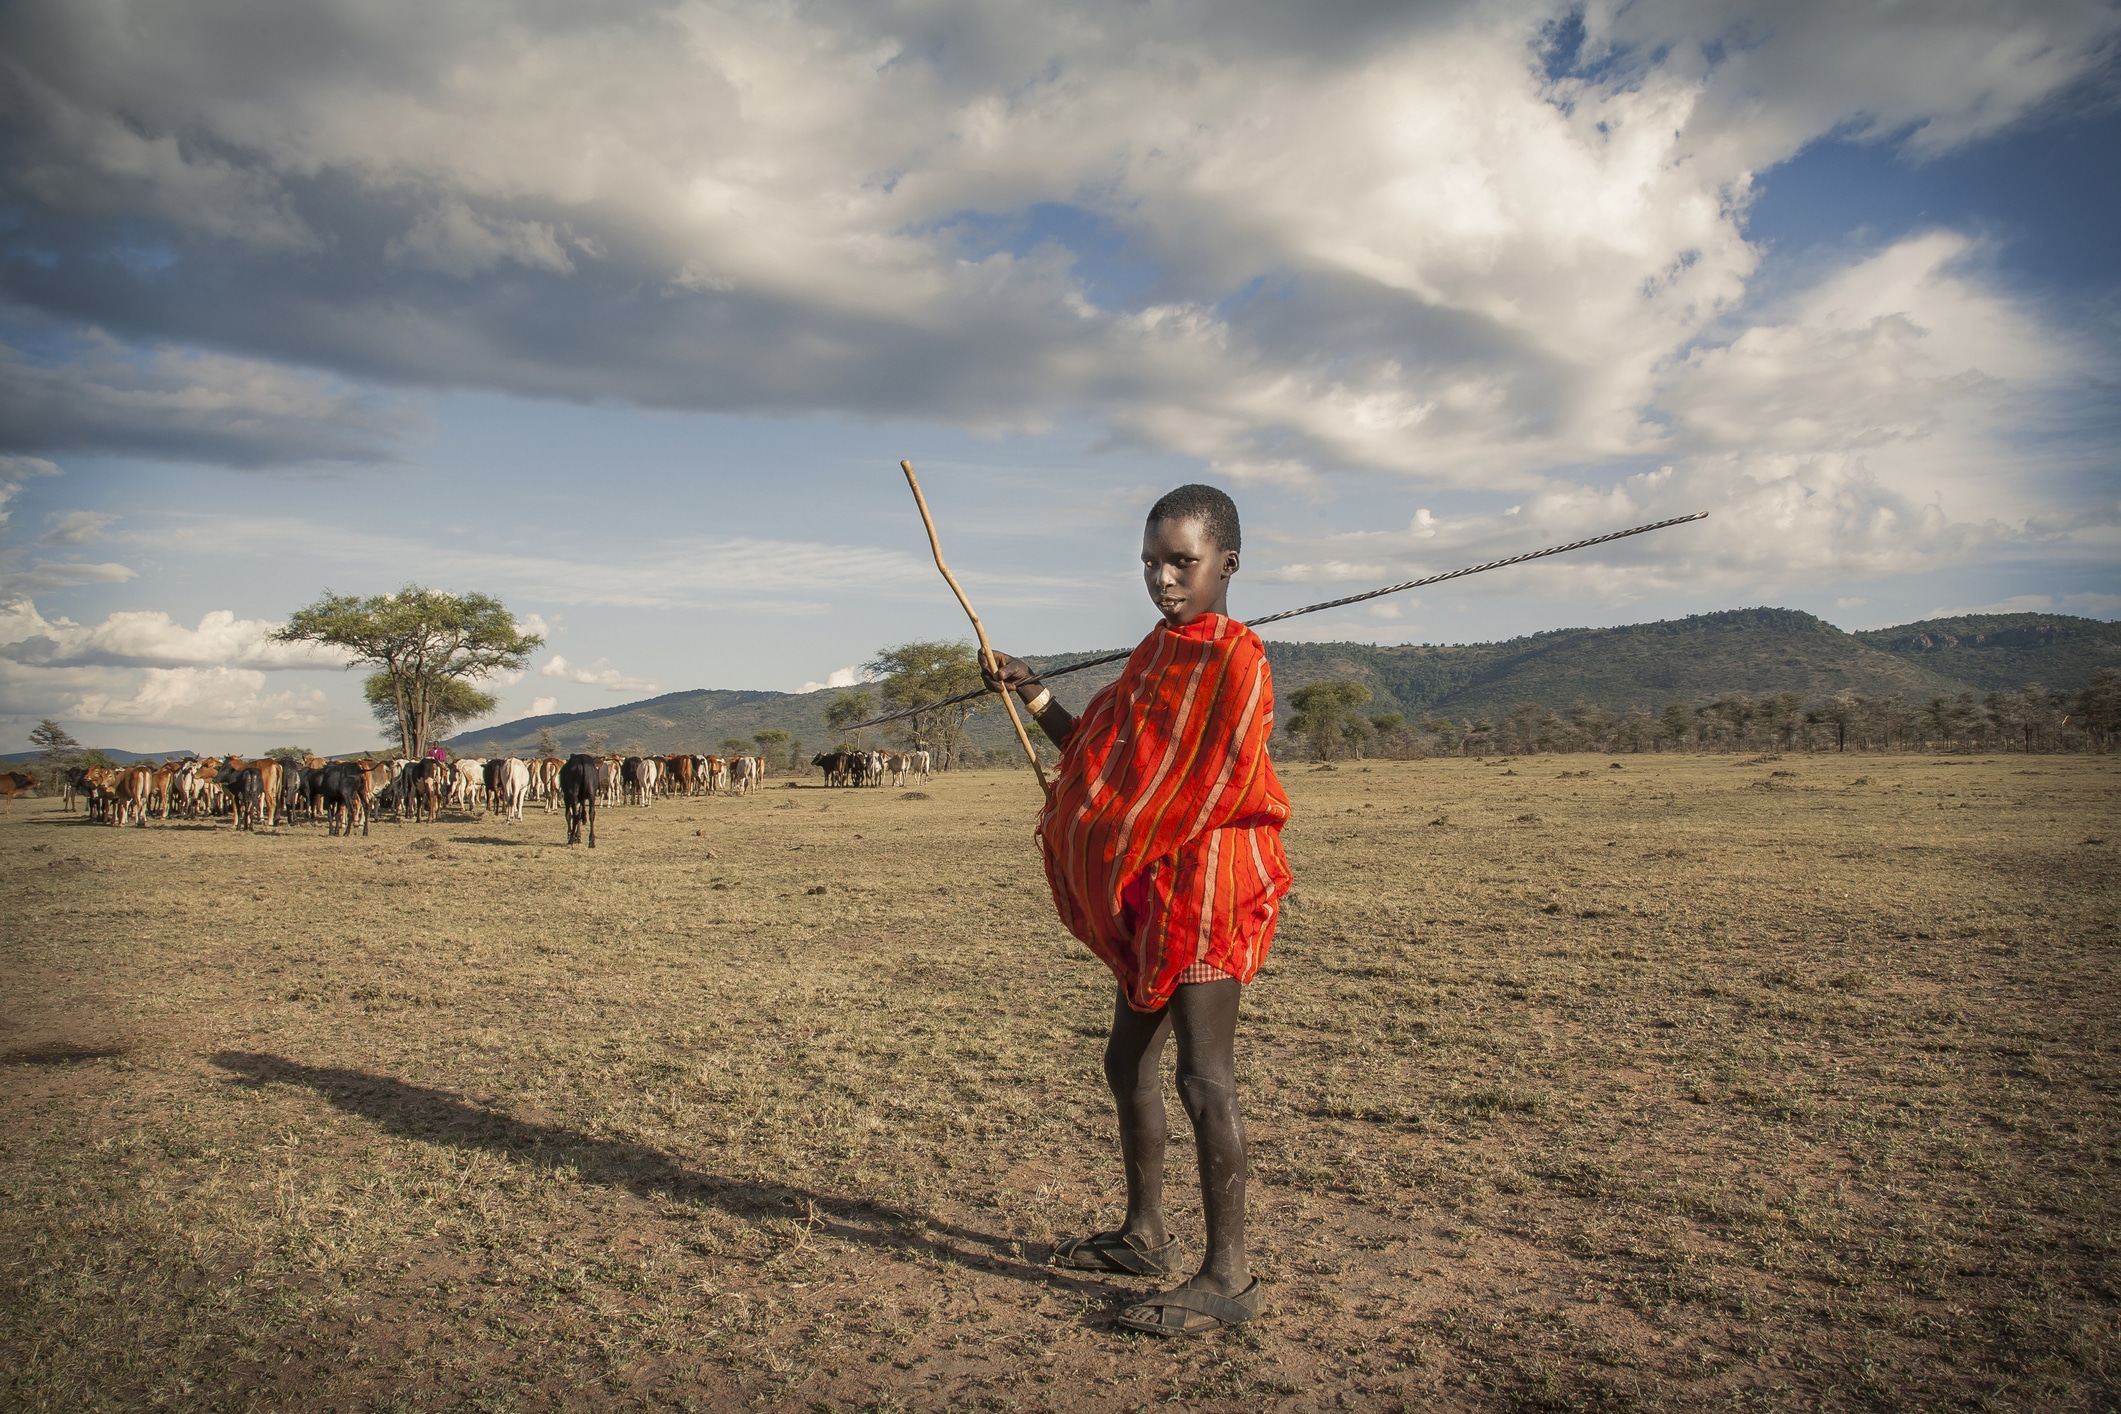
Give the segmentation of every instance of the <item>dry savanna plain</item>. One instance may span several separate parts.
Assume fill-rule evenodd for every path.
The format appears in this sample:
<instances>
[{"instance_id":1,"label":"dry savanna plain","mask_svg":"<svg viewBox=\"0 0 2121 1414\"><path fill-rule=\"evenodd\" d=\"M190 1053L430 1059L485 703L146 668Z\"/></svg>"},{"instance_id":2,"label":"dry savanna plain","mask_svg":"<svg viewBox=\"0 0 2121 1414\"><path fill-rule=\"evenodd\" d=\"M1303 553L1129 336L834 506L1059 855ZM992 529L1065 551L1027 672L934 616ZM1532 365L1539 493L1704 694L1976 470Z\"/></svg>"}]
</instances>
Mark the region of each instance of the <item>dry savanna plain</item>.
<instances>
[{"instance_id":1,"label":"dry savanna plain","mask_svg":"<svg viewBox=\"0 0 2121 1414\"><path fill-rule=\"evenodd\" d=\"M1239 1029L1261 1320L1187 1343L1117 1331L1112 1317L1148 1283L1048 1269L1054 1240L1115 1222L1123 1195L1099 1064L1112 984L1053 920L1030 831L1037 791L1025 773L953 773L916 790L831 790L809 781L601 814L598 849L566 849L557 816L390 824L345 841L303 825L255 837L186 823L114 830L26 798L1 823L0 1404L22 1410L1060 1409L2112 1409L2121 1398L2121 1218L2116 1214L2121 931L2121 763L2102 757L1552 757L1286 767L1297 895ZM1198 1252L1198 1194L1174 1098L1173 1221Z\"/></svg>"}]
</instances>

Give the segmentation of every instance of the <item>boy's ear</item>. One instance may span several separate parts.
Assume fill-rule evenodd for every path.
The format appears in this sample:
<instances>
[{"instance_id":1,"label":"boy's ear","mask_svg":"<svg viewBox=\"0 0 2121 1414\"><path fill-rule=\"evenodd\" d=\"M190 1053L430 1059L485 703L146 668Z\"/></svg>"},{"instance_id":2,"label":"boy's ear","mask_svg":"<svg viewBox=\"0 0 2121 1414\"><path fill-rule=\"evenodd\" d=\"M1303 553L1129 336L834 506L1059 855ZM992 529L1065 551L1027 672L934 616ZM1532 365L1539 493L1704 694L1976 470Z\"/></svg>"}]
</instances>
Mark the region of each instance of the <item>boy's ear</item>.
<instances>
[{"instance_id":1,"label":"boy's ear","mask_svg":"<svg viewBox=\"0 0 2121 1414\"><path fill-rule=\"evenodd\" d=\"M1224 552L1224 560L1222 574L1224 578L1232 577L1238 571L1240 561L1239 552L1232 550Z\"/></svg>"}]
</instances>

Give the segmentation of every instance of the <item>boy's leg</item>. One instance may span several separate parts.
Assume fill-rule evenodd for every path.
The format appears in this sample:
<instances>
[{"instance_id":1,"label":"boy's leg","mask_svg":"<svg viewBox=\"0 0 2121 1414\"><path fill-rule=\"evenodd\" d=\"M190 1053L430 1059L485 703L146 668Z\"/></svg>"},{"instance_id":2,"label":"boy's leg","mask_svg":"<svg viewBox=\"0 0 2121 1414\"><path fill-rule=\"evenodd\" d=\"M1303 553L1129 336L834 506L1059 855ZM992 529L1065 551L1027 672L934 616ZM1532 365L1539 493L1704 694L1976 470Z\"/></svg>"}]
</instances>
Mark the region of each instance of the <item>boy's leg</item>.
<instances>
[{"instance_id":1,"label":"boy's leg","mask_svg":"<svg viewBox=\"0 0 2121 1414\"><path fill-rule=\"evenodd\" d=\"M1160 1080L1160 1056L1172 1026L1170 1006L1150 1015L1132 1010L1122 989L1116 997L1114 1018L1105 1055L1105 1073L1116 1102L1127 1187L1127 1213L1123 1232L1134 1236L1150 1248L1160 1247L1168 1240L1162 1205L1162 1180L1167 1137L1166 1115Z\"/></svg>"},{"instance_id":2,"label":"boy's leg","mask_svg":"<svg viewBox=\"0 0 2121 1414\"><path fill-rule=\"evenodd\" d=\"M1178 1045L1176 1083L1194 1129L1207 1231L1207 1250L1199 1274L1188 1284L1234 1298L1251 1284L1245 1241L1246 1141L1237 1099L1234 1065L1234 1038L1242 987L1235 978L1179 986L1166 1013L1174 1019Z\"/></svg>"}]
</instances>

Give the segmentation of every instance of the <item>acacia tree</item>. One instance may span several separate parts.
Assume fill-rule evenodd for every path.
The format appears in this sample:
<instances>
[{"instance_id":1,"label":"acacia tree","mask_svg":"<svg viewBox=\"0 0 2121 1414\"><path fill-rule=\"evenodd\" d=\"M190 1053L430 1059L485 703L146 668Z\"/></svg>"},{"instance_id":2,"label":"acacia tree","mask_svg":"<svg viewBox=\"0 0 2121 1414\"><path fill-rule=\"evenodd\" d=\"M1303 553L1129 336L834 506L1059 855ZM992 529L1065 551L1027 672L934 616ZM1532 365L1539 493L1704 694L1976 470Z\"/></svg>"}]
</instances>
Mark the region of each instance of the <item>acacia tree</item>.
<instances>
[{"instance_id":1,"label":"acacia tree","mask_svg":"<svg viewBox=\"0 0 2121 1414\"><path fill-rule=\"evenodd\" d=\"M974 648L963 642L916 641L882 649L865 668L880 679L884 701L896 709L923 709L900 721L898 729L909 748L933 750L936 769L947 770L964 755L965 721L974 708L985 704L976 700L944 707L936 705L948 698L980 689L982 681Z\"/></svg>"},{"instance_id":2,"label":"acacia tree","mask_svg":"<svg viewBox=\"0 0 2121 1414\"><path fill-rule=\"evenodd\" d=\"M1359 743L1365 725L1353 710L1372 700L1371 690L1363 684L1350 681L1313 683L1291 694L1289 701L1295 711L1286 728L1294 736L1310 738L1314 758L1328 761L1338 754L1342 744L1353 746Z\"/></svg>"},{"instance_id":3,"label":"acacia tree","mask_svg":"<svg viewBox=\"0 0 2121 1414\"><path fill-rule=\"evenodd\" d=\"M493 699L474 685L493 673L521 669L544 638L519 631L512 616L498 600L479 593L460 595L409 584L396 593L363 597L326 592L318 601L297 611L273 637L281 642L313 642L343 649L355 664L377 668L368 685L371 704L388 701L403 754L418 758L447 726L492 709ZM471 712L476 697L483 705Z\"/></svg>"},{"instance_id":4,"label":"acacia tree","mask_svg":"<svg viewBox=\"0 0 2121 1414\"><path fill-rule=\"evenodd\" d=\"M827 707L825 717L827 725L836 736L843 737L853 724L867 719L875 714L875 697L868 688L864 687L838 695ZM861 744L861 735L857 730L853 742L858 748Z\"/></svg>"},{"instance_id":5,"label":"acacia tree","mask_svg":"<svg viewBox=\"0 0 2121 1414\"><path fill-rule=\"evenodd\" d=\"M2090 682L2079 692L2072 704L2071 716L2097 749L2105 751L2115 735L2121 732L2121 676L2110 668L2102 667L2095 671Z\"/></svg>"},{"instance_id":6,"label":"acacia tree","mask_svg":"<svg viewBox=\"0 0 2121 1414\"><path fill-rule=\"evenodd\" d=\"M36 764L42 789L53 789L62 784L66 770L79 761L83 749L82 744L53 719L46 718L29 732L29 741L41 751Z\"/></svg>"},{"instance_id":7,"label":"acacia tree","mask_svg":"<svg viewBox=\"0 0 2121 1414\"><path fill-rule=\"evenodd\" d=\"M427 725L426 742L432 742L447 737L458 727L493 711L498 702L495 697L462 680L448 680L436 686L430 702ZM402 719L398 687L388 671L372 674L364 683L364 694L386 740L402 739Z\"/></svg>"}]
</instances>

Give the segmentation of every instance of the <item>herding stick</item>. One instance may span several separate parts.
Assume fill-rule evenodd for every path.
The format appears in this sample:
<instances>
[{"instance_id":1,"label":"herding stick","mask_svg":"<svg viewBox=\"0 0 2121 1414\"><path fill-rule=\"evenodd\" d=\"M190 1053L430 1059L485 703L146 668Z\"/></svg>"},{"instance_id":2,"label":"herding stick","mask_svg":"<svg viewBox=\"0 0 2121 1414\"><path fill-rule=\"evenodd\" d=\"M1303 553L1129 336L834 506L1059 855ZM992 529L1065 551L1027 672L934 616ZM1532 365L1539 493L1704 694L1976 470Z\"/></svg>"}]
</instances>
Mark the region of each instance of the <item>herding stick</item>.
<instances>
[{"instance_id":1,"label":"herding stick","mask_svg":"<svg viewBox=\"0 0 2121 1414\"><path fill-rule=\"evenodd\" d=\"M909 461L902 459L900 464L914 497L924 524L936 565L950 586L974 627L979 642L983 665L990 674L999 677L998 665L980 618L945 561L934 524L914 470ZM1048 783L1020 716L1013 691L1005 686L1001 693L1017 737L1043 791Z\"/></svg>"}]
</instances>

